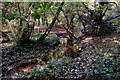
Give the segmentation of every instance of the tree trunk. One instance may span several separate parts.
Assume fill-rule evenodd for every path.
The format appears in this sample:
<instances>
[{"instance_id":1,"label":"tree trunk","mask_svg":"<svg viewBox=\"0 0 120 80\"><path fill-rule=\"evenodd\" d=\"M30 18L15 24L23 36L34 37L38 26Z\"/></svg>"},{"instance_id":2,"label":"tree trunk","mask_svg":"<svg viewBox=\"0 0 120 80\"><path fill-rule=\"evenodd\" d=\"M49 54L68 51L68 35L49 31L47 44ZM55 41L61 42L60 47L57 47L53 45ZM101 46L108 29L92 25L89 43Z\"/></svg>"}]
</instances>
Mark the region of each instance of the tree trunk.
<instances>
[{"instance_id":1,"label":"tree trunk","mask_svg":"<svg viewBox=\"0 0 120 80\"><path fill-rule=\"evenodd\" d=\"M99 16L97 18L96 26L96 30L95 34L96 36L99 35L99 34L103 27L101 26L102 22L103 13L102 15L103 11L102 10L103 8L101 6L104 6L104 2L99 2L100 5L99 6Z\"/></svg>"},{"instance_id":2,"label":"tree trunk","mask_svg":"<svg viewBox=\"0 0 120 80\"><path fill-rule=\"evenodd\" d=\"M38 26L40 26L40 19L38 19Z\"/></svg>"},{"instance_id":3,"label":"tree trunk","mask_svg":"<svg viewBox=\"0 0 120 80\"><path fill-rule=\"evenodd\" d=\"M23 33L19 41L20 43L20 44L24 45L25 43L29 43L29 39L33 30L34 30L34 21L31 25L29 22L29 20L26 25L26 27L23 31Z\"/></svg>"},{"instance_id":4,"label":"tree trunk","mask_svg":"<svg viewBox=\"0 0 120 80\"><path fill-rule=\"evenodd\" d=\"M42 25L45 25L45 12L44 15L42 17Z\"/></svg>"},{"instance_id":5,"label":"tree trunk","mask_svg":"<svg viewBox=\"0 0 120 80\"><path fill-rule=\"evenodd\" d=\"M18 31L20 32L18 33L20 33L22 29L23 24L22 23L22 19L20 19L20 25L19 23L20 27ZM21 18L22 16L20 9L21 10L19 5L20 3L18 1L18 8L20 16Z\"/></svg>"},{"instance_id":6,"label":"tree trunk","mask_svg":"<svg viewBox=\"0 0 120 80\"><path fill-rule=\"evenodd\" d=\"M45 32L40 38L39 40L38 38L38 43L44 42L43 41L47 36L51 30L54 24L58 17L61 10L62 10L62 6L64 5L64 2L62 2L58 10L57 11L57 12L52 22Z\"/></svg>"},{"instance_id":7,"label":"tree trunk","mask_svg":"<svg viewBox=\"0 0 120 80\"><path fill-rule=\"evenodd\" d=\"M45 21L48 28L48 21L47 16L45 16Z\"/></svg>"},{"instance_id":8,"label":"tree trunk","mask_svg":"<svg viewBox=\"0 0 120 80\"><path fill-rule=\"evenodd\" d=\"M29 43L29 39L31 35L32 30L33 31L35 23L34 25L34 21L35 22L32 18L31 24L29 24L30 22L30 18L31 18L30 14L31 14L31 10L35 7L35 3L33 3L30 8L30 11L26 17L27 18L29 18L29 20L26 24L26 25L23 31L22 35L18 41L18 43L22 44L23 46L25 43ZM29 16L30 16L30 17L29 17Z\"/></svg>"},{"instance_id":9,"label":"tree trunk","mask_svg":"<svg viewBox=\"0 0 120 80\"><path fill-rule=\"evenodd\" d=\"M73 20L75 16L76 15L72 15L70 23L71 27L70 29L71 29L72 34L75 34L73 33L74 29Z\"/></svg>"}]
</instances>

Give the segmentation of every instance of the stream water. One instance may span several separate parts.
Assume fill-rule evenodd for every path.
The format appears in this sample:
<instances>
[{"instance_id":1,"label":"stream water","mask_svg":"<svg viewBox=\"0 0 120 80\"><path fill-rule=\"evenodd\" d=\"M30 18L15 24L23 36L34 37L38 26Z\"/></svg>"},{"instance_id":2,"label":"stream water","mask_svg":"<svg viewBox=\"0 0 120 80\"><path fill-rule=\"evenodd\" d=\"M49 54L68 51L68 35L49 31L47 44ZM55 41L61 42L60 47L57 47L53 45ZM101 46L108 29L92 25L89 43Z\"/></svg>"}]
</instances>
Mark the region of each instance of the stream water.
<instances>
[{"instance_id":1,"label":"stream water","mask_svg":"<svg viewBox=\"0 0 120 80\"><path fill-rule=\"evenodd\" d=\"M74 54L76 54L78 49L78 45L73 45L72 43L73 41L67 38L61 38L59 39L60 43L57 48L50 53L51 56L52 54L52 59L58 59L65 55L69 55L67 56L72 55L70 56L75 57L78 56ZM19 76L17 75L21 73L19 72L26 72L31 70L31 68L36 67L41 69L42 71L46 66L44 61L40 62L42 63L34 63L36 64L30 63L26 63L26 65L24 64L15 68L8 71L4 76L4 78L19 78L16 76Z\"/></svg>"}]
</instances>

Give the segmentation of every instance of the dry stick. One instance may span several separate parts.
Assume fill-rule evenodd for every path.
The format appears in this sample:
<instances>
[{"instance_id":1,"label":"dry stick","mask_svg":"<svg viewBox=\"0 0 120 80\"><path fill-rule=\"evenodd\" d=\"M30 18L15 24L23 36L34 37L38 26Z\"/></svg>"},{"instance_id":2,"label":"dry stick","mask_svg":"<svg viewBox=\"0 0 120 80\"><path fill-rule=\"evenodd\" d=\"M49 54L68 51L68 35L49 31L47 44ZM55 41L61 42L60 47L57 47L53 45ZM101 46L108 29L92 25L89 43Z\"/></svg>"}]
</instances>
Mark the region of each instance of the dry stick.
<instances>
[{"instance_id":1,"label":"dry stick","mask_svg":"<svg viewBox=\"0 0 120 80\"><path fill-rule=\"evenodd\" d=\"M64 52L60 47L58 48L61 52L62 53L66 56L66 52Z\"/></svg>"},{"instance_id":2,"label":"dry stick","mask_svg":"<svg viewBox=\"0 0 120 80\"><path fill-rule=\"evenodd\" d=\"M20 24L19 22L20 27L18 31L20 33L22 29L22 19L20 19ZM18 1L18 9L20 16L21 18L22 16L20 7L19 3L20 4Z\"/></svg>"},{"instance_id":3,"label":"dry stick","mask_svg":"<svg viewBox=\"0 0 120 80\"><path fill-rule=\"evenodd\" d=\"M16 3L18 3L18 7L20 15L21 17L21 12L20 9L21 11L19 4L19 2Z\"/></svg>"},{"instance_id":4,"label":"dry stick","mask_svg":"<svg viewBox=\"0 0 120 80\"><path fill-rule=\"evenodd\" d=\"M64 5L64 2L62 2L58 10L57 11L57 12L52 22L45 32L40 38L39 40L38 38L38 43L44 42L43 41L47 36L51 30L54 24L58 17L61 10L62 10L62 6Z\"/></svg>"},{"instance_id":5,"label":"dry stick","mask_svg":"<svg viewBox=\"0 0 120 80\"><path fill-rule=\"evenodd\" d=\"M22 38L23 40L24 35L26 35L27 34L25 30L27 29L28 30L30 28L29 23L30 22L29 18L30 20L31 10L34 8L35 4L34 2L29 9L28 12L30 9L30 11L26 17L26 20L28 17L28 20L24 29L23 28L23 33L20 39L19 38L20 42Z\"/></svg>"},{"instance_id":6,"label":"dry stick","mask_svg":"<svg viewBox=\"0 0 120 80\"><path fill-rule=\"evenodd\" d=\"M62 11L64 15L67 22L68 29L67 30L71 27L70 24L69 20L68 19L67 15L65 15L65 12L62 8ZM65 28L65 27L64 26L64 28ZM71 32L71 34L72 34L72 33Z\"/></svg>"},{"instance_id":7,"label":"dry stick","mask_svg":"<svg viewBox=\"0 0 120 80\"><path fill-rule=\"evenodd\" d=\"M95 15L84 3L83 1L82 3L85 7L92 15L97 21L98 16ZM94 29L93 25L92 26Z\"/></svg>"},{"instance_id":8,"label":"dry stick","mask_svg":"<svg viewBox=\"0 0 120 80\"><path fill-rule=\"evenodd\" d=\"M73 20L75 16L75 14L73 14L71 18L70 25L73 23Z\"/></svg>"},{"instance_id":9,"label":"dry stick","mask_svg":"<svg viewBox=\"0 0 120 80\"><path fill-rule=\"evenodd\" d=\"M21 18L22 16L20 9L21 10L19 5L19 1L18 3L18 8L20 16ZM22 26L22 19L20 19L20 26Z\"/></svg>"},{"instance_id":10,"label":"dry stick","mask_svg":"<svg viewBox=\"0 0 120 80\"><path fill-rule=\"evenodd\" d=\"M103 21L109 21L113 19L117 18L117 16L113 18L109 18L109 20L108 18L105 20ZM113 10L110 15L109 17L113 14L112 13L116 10L116 8L114 9ZM117 4L116 5L117 7ZM119 15L118 16L119 18Z\"/></svg>"},{"instance_id":11,"label":"dry stick","mask_svg":"<svg viewBox=\"0 0 120 80\"><path fill-rule=\"evenodd\" d=\"M34 8L35 4L34 2L29 8L29 10L27 12L28 15L24 18L28 18L31 13L31 10ZM28 12L29 12L29 13L28 14Z\"/></svg>"},{"instance_id":12,"label":"dry stick","mask_svg":"<svg viewBox=\"0 0 120 80\"><path fill-rule=\"evenodd\" d=\"M5 8L4 12L5 11L10 7L11 7L11 6L13 3L10 3L11 5L9 5Z\"/></svg>"}]
</instances>

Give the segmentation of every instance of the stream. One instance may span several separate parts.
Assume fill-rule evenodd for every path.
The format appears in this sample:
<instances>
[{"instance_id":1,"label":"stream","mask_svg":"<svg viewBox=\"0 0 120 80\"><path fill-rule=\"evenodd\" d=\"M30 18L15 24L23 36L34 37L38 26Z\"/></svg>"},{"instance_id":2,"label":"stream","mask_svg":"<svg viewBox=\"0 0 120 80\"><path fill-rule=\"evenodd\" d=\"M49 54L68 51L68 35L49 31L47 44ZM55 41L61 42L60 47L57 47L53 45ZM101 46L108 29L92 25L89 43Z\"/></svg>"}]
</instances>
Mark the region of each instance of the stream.
<instances>
[{"instance_id":1,"label":"stream","mask_svg":"<svg viewBox=\"0 0 120 80\"><path fill-rule=\"evenodd\" d=\"M51 59L51 60L54 59L58 59L62 58L62 57L67 55L68 56L73 57L77 57L77 54L76 54L78 51L78 45L73 45L72 43L73 41L68 38L61 38L59 39L60 43L57 48L50 52L50 56L49 54L48 57L51 56L52 56ZM22 72L26 72L31 70L31 68L36 67L41 69L39 70L42 70L47 67L47 66L44 61L39 62L41 63L25 63L21 65L16 67L9 70L3 75L4 77L2 78L19 78L18 75Z\"/></svg>"}]
</instances>

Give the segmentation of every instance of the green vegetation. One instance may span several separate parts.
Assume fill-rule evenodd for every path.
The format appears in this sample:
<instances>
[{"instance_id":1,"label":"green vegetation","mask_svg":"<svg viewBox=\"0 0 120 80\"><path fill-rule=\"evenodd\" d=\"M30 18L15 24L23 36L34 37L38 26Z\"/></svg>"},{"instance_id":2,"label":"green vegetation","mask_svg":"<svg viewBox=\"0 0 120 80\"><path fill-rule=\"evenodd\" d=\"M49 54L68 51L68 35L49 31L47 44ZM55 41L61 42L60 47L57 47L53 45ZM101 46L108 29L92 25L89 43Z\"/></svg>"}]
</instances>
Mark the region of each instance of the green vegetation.
<instances>
[{"instance_id":1,"label":"green vegetation","mask_svg":"<svg viewBox=\"0 0 120 80\"><path fill-rule=\"evenodd\" d=\"M74 2L70 3L66 2L4 2L1 7L2 11L2 26L3 26L0 30L0 35L2 43L2 68L3 72L0 76L4 79L11 78L29 78L30 80L53 79L68 79L91 80L119 80L120 78L120 20L120 16L119 14L120 10L120 6L115 2Z\"/></svg>"},{"instance_id":2,"label":"green vegetation","mask_svg":"<svg viewBox=\"0 0 120 80\"><path fill-rule=\"evenodd\" d=\"M120 58L119 58L115 60L110 59L107 57L98 58L96 59L96 63L88 66L88 64L85 65L84 62L80 61L80 58L76 58L76 60L78 60L79 61L74 63L75 59L70 59L72 58L66 57L62 57L64 58L61 58L57 60L55 59L51 61L49 61L46 63L47 67L43 66L45 68L42 70L39 68L32 68L31 71L30 71L26 73L22 73L18 76L25 78L39 79L43 78L47 79L52 78L62 79L66 77L66 78L70 78L77 77L75 78L85 79L81 77L85 76L83 77L85 77L86 80L93 79L99 79L99 80L103 78L106 79L119 79L120 73L119 75L120 68L118 67L120 64L119 59L120 61ZM80 66L79 62L83 63L81 65L83 64L83 66ZM93 67L91 68L86 68L88 67Z\"/></svg>"}]
</instances>

